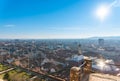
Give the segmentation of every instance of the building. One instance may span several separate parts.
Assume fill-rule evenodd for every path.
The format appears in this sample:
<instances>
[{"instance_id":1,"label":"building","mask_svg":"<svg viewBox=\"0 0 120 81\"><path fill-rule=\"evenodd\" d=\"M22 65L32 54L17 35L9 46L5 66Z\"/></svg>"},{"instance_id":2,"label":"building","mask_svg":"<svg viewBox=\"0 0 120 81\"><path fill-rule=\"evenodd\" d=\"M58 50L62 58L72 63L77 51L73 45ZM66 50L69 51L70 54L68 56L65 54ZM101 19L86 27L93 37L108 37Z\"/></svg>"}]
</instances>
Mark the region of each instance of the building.
<instances>
[{"instance_id":1,"label":"building","mask_svg":"<svg viewBox=\"0 0 120 81\"><path fill-rule=\"evenodd\" d=\"M104 39L98 39L98 45L100 46L104 46Z\"/></svg>"}]
</instances>

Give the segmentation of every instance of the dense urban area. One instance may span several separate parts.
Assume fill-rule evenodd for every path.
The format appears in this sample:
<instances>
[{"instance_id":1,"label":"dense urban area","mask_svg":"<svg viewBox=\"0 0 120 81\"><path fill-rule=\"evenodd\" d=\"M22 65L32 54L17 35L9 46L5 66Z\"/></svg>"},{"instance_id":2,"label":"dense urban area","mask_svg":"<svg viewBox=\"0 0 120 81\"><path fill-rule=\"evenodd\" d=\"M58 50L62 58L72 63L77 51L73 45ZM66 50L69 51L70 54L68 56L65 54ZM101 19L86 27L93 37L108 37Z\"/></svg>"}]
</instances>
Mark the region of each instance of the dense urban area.
<instances>
[{"instance_id":1,"label":"dense urban area","mask_svg":"<svg viewBox=\"0 0 120 81\"><path fill-rule=\"evenodd\" d=\"M21 39L1 39L0 42L0 75L1 81L3 80L1 79L6 79L9 81L54 81L58 81L57 79L63 79L67 81L69 81L70 69L70 68L74 66L78 66L79 67L82 61L83 56L86 56L92 59L92 70L117 76L120 76L120 65L119 67L120 61L120 48L119 43L120 45L120 40L118 39L111 39L95 38L92 38L88 39L45 39L37 40L32 39L27 40ZM106 65L102 68L99 67L99 65L97 65L97 61L101 60L101 59L105 61L109 65ZM57 80L53 79L53 78L57 78L55 79Z\"/></svg>"}]
</instances>

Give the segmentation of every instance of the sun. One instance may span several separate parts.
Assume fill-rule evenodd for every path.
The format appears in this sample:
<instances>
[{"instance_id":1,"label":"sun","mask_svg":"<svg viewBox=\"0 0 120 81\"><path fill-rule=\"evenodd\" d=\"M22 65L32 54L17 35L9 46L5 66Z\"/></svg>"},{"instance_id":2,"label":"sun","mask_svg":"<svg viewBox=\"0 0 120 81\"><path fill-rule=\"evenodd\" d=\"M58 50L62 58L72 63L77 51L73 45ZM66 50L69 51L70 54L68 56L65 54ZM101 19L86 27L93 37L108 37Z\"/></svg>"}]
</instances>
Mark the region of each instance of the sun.
<instances>
[{"instance_id":1,"label":"sun","mask_svg":"<svg viewBox=\"0 0 120 81\"><path fill-rule=\"evenodd\" d=\"M106 6L101 6L97 9L96 14L99 19L103 21L108 14L109 12L109 8Z\"/></svg>"}]
</instances>

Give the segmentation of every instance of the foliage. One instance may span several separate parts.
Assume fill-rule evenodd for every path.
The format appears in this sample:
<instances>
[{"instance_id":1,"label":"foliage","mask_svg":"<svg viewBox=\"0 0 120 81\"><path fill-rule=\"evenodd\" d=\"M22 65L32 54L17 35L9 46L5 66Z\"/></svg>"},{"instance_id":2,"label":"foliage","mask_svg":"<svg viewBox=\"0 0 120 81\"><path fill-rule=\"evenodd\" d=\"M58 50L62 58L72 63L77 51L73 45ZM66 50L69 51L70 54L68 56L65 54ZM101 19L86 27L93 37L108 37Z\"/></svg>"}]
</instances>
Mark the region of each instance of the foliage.
<instances>
[{"instance_id":1,"label":"foliage","mask_svg":"<svg viewBox=\"0 0 120 81\"><path fill-rule=\"evenodd\" d=\"M5 80L6 80L10 81L9 76L9 75L10 74L6 73L3 78Z\"/></svg>"}]
</instances>

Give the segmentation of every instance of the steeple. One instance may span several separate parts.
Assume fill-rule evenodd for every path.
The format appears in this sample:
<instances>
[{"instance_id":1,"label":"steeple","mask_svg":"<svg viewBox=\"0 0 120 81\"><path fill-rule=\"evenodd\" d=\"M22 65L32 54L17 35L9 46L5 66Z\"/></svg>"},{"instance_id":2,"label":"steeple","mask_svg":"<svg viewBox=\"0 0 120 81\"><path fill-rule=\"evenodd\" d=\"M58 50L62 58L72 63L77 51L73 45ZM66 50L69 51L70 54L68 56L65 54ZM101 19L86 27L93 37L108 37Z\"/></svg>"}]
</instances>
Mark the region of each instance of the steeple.
<instances>
[{"instance_id":1,"label":"steeple","mask_svg":"<svg viewBox=\"0 0 120 81\"><path fill-rule=\"evenodd\" d=\"M82 55L81 44L79 44L78 47L78 54L81 55Z\"/></svg>"}]
</instances>

